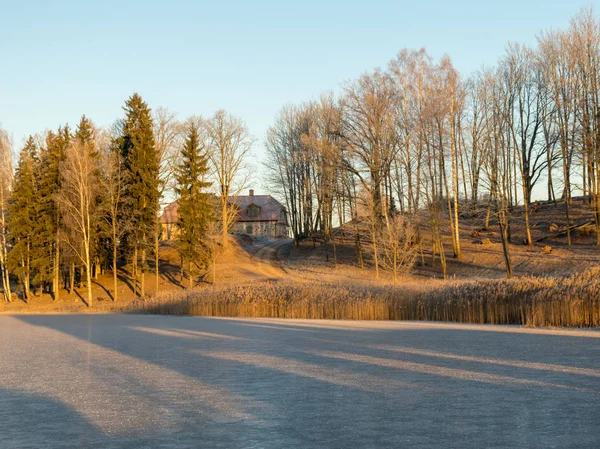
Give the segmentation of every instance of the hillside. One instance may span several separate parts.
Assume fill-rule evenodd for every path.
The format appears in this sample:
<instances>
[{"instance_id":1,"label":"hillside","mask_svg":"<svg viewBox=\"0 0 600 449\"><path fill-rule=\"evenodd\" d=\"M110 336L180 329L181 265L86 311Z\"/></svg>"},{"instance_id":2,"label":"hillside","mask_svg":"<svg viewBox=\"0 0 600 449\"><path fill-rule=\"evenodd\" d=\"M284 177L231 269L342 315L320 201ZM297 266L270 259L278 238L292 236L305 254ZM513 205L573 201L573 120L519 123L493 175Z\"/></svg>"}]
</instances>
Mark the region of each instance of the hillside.
<instances>
[{"instance_id":1,"label":"hillside","mask_svg":"<svg viewBox=\"0 0 600 449\"><path fill-rule=\"evenodd\" d=\"M118 303L112 300L113 280L111 271L105 273L92 282L94 302L93 310L88 309L83 300L85 289L83 284L70 295L67 290L61 290L59 300L55 302L49 294L35 294L28 305L14 294L12 304L0 303L0 311L23 313L99 312L116 311L126 307L138 297L134 296L130 277L126 267L119 271ZM229 285L241 282L261 281L282 278L286 274L271 263L272 254L269 247L247 238L231 236L228 250L221 253L217 262L216 281L217 285ZM173 242L160 242L160 280L159 287L160 293L182 291L188 284L187 278L181 279L179 256ZM146 289L151 294L155 293L156 285L154 271L146 276ZM211 272L197 278L199 288L210 286L209 280L212 281Z\"/></svg>"},{"instance_id":2,"label":"hillside","mask_svg":"<svg viewBox=\"0 0 600 449\"><path fill-rule=\"evenodd\" d=\"M512 241L510 251L515 276L531 275L540 276L568 276L594 266L600 262L600 249L596 245L596 235L593 223L572 231L572 246L568 246L565 231L564 203L552 204L540 204L535 212L530 213L531 230L534 243L531 247L524 245L525 231L523 212L521 208L512 212L511 225ZM465 280L474 279L493 279L506 277L499 227L493 215L490 219L488 229L484 228L486 211L483 207L468 217L462 216L459 225L462 256L459 260L453 258L449 223L446 217L441 226L448 267L448 277ZM317 242L303 241L292 253L288 261L299 269L304 265L330 267L333 256L333 244L325 245ZM439 259L432 265L432 241L429 227L426 223L421 225L423 265L420 254L410 276L425 279L442 277ZM336 248L338 264L344 267L356 266L355 224L347 224L335 231L337 242ZM593 216L591 208L579 197L572 201L571 226L592 222ZM369 270L372 266L369 233L359 225L365 262Z\"/></svg>"},{"instance_id":3,"label":"hillside","mask_svg":"<svg viewBox=\"0 0 600 449\"><path fill-rule=\"evenodd\" d=\"M336 242L337 266L333 262L333 245L324 243L317 238L306 240L295 247L291 240L256 239L246 235L231 236L228 249L221 254L217 262L216 286L243 286L264 281L338 285L354 284L369 285L390 285L392 281L389 272L382 271L379 281L375 279L368 235L361 231L364 265L363 270L356 264L355 225L351 223L336 229ZM564 204L540 204L531 215L532 235L537 242L530 248L522 244L525 234L521 211L513 211L511 223L512 241L510 248L515 276L563 277L582 272L600 263L600 251L596 245L596 237L593 224L572 232L572 245L568 248L564 232ZM460 260L453 259L448 222L442 223L450 281L442 281L439 260L432 264L432 249L431 236L426 225L422 227L422 250L412 271L401 278L400 284L417 290L430 289L451 282L461 283L476 280L501 279L505 276L501 245L497 223L492 218L488 229L482 229L485 222L485 209L460 220L462 256ZM53 301L49 295L35 295L28 305L19 299L3 306L4 312L103 312L125 308L135 299L126 269L119 272L119 302L112 302L112 273L106 273L93 282L94 308L90 311L82 301L83 287L71 295L62 290L59 301ZM181 291L188 282L181 279L178 253L172 242L162 242L160 248L160 293ZM587 223L593 219L591 209L580 198L574 200L571 215L573 224ZM199 278L198 288L211 288L212 273ZM151 273L146 277L147 291L155 292L155 276Z\"/></svg>"}]
</instances>

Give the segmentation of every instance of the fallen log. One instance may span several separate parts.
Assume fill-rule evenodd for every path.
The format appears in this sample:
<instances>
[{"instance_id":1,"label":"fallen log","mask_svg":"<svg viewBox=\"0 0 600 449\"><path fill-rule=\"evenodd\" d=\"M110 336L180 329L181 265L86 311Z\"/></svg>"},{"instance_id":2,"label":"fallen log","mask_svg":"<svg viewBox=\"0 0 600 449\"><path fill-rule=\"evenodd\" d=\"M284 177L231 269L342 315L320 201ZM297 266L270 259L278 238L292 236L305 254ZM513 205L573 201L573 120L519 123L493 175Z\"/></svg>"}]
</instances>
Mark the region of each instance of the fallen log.
<instances>
[{"instance_id":1,"label":"fallen log","mask_svg":"<svg viewBox=\"0 0 600 449\"><path fill-rule=\"evenodd\" d=\"M595 224L595 220L588 220L586 221L569 227L568 231L573 231L586 226ZM548 235L543 237L535 240L534 242L537 243L553 237L559 237L567 234L567 229L550 235Z\"/></svg>"}]
</instances>

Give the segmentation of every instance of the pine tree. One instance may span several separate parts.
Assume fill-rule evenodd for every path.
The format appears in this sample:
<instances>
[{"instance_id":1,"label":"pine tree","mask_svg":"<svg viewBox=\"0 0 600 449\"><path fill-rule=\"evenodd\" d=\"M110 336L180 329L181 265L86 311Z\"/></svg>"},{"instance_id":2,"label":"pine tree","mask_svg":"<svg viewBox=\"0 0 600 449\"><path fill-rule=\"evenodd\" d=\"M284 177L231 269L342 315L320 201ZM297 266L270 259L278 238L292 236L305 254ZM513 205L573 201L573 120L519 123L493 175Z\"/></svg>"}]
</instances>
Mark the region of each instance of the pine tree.
<instances>
[{"instance_id":1,"label":"pine tree","mask_svg":"<svg viewBox=\"0 0 600 449\"><path fill-rule=\"evenodd\" d=\"M8 225L12 246L7 259L12 270L18 277L23 286L24 296L25 301L29 301L31 292L32 268L32 261L37 242L38 202L35 178L35 169L37 165L37 147L31 135L20 153L17 169L15 175L12 199L9 205Z\"/></svg>"},{"instance_id":2,"label":"pine tree","mask_svg":"<svg viewBox=\"0 0 600 449\"><path fill-rule=\"evenodd\" d=\"M126 187L124 193L127 205L125 213L131 232L126 236L126 241L133 264L134 284L137 291L138 260L141 270L140 295L145 297L145 287L144 283L147 260L152 251L154 234L157 223L156 217L159 209L159 160L155 144L151 111L147 104L142 99L136 92L127 100L124 108L126 115L123 125L123 132L120 143L125 172L125 179Z\"/></svg>"},{"instance_id":3,"label":"pine tree","mask_svg":"<svg viewBox=\"0 0 600 449\"><path fill-rule=\"evenodd\" d=\"M181 149L181 161L176 170L176 179L177 183L176 192L178 196L178 225L180 232L178 247L182 260L187 263L189 280L189 288L193 288L193 265L206 262L206 251L203 251L203 243L206 237L209 222L211 218L211 207L208 201L208 195L204 190L212 184L205 181L208 170L208 158L204 148L201 144L197 124L190 122L186 134L185 141Z\"/></svg>"}]
</instances>

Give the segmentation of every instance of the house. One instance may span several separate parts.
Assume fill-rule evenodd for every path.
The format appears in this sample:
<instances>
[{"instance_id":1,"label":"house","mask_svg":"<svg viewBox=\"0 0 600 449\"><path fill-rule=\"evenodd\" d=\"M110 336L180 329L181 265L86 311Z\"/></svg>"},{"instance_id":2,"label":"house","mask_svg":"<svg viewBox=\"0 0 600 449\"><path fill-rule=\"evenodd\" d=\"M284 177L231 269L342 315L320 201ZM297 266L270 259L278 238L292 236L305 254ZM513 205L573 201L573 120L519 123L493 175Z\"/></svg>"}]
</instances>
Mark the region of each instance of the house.
<instances>
[{"instance_id":1,"label":"house","mask_svg":"<svg viewBox=\"0 0 600 449\"><path fill-rule=\"evenodd\" d=\"M162 240L171 240L176 238L179 234L179 230L177 226L178 214L178 209L179 205L177 201L174 201L166 206L163 211L163 213L160 218L160 222L162 230Z\"/></svg>"},{"instance_id":2,"label":"house","mask_svg":"<svg viewBox=\"0 0 600 449\"><path fill-rule=\"evenodd\" d=\"M231 233L244 233L255 236L263 236L275 238L287 238L290 234L290 228L288 221L286 208L278 201L269 195L254 195L254 190L250 189L248 196L239 196L229 199L238 206L237 218L231 229Z\"/></svg>"},{"instance_id":3,"label":"house","mask_svg":"<svg viewBox=\"0 0 600 449\"><path fill-rule=\"evenodd\" d=\"M269 195L254 195L254 190L250 189L247 196L230 197L230 202L237 206L237 218L230 231L234 233L245 233L254 236L262 236L274 238L289 238L290 232L286 208L278 201ZM168 240L177 238L179 231L177 227L178 213L178 204L176 201L166 206L160 219L162 230L162 238Z\"/></svg>"}]
</instances>

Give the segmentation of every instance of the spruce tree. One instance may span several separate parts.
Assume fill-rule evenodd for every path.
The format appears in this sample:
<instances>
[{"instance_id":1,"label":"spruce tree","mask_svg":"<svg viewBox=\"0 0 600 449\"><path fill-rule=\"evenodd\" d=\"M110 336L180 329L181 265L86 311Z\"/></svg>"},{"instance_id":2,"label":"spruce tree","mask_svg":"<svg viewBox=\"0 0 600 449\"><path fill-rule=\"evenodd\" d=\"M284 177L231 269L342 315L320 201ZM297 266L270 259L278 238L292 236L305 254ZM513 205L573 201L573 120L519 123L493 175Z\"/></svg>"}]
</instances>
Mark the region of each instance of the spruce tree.
<instances>
[{"instance_id":1,"label":"spruce tree","mask_svg":"<svg viewBox=\"0 0 600 449\"><path fill-rule=\"evenodd\" d=\"M145 287L144 283L147 260L152 251L153 246L152 242L157 222L156 218L159 208L159 160L155 144L151 111L147 104L142 99L136 92L126 101L122 135L120 141L122 158L124 163L126 188L124 193L127 206L125 211L129 226L130 232L127 236L126 241L133 264L135 290L137 288L138 261L141 269L140 296L145 296Z\"/></svg>"},{"instance_id":2,"label":"spruce tree","mask_svg":"<svg viewBox=\"0 0 600 449\"><path fill-rule=\"evenodd\" d=\"M203 146L201 145L198 127L194 122L189 123L184 143L181 149L181 161L176 170L176 192L178 196L178 220L177 225L180 230L179 240L177 244L182 260L186 262L188 268L189 288L193 288L193 264L205 264L207 260L206 253L203 249L203 244L206 237L209 221L211 217L211 207L208 200L208 195L204 190L212 184L205 181L208 170L208 158Z\"/></svg>"},{"instance_id":3,"label":"spruce tree","mask_svg":"<svg viewBox=\"0 0 600 449\"><path fill-rule=\"evenodd\" d=\"M60 237L61 219L56 203L56 196L60 188L60 164L64 160L67 147L71 138L69 126L59 127L56 133L49 131L46 136L46 145L40 151L36 180L37 184L39 217L37 222L38 230L36 234L38 246L38 250L32 263L37 273L35 281L52 287L47 289L52 293L55 300L59 298L59 288L61 257L61 246Z\"/></svg>"},{"instance_id":4,"label":"spruce tree","mask_svg":"<svg viewBox=\"0 0 600 449\"><path fill-rule=\"evenodd\" d=\"M37 237L39 212L38 205L38 194L35 180L36 174L35 170L38 163L37 156L37 147L31 135L20 153L14 180L12 199L9 205L8 225L11 241L11 249L7 259L12 270L18 277L23 286L24 300L29 301L31 293L31 283L33 272L32 263L35 253L35 249L39 242L39 237Z\"/></svg>"}]
</instances>

